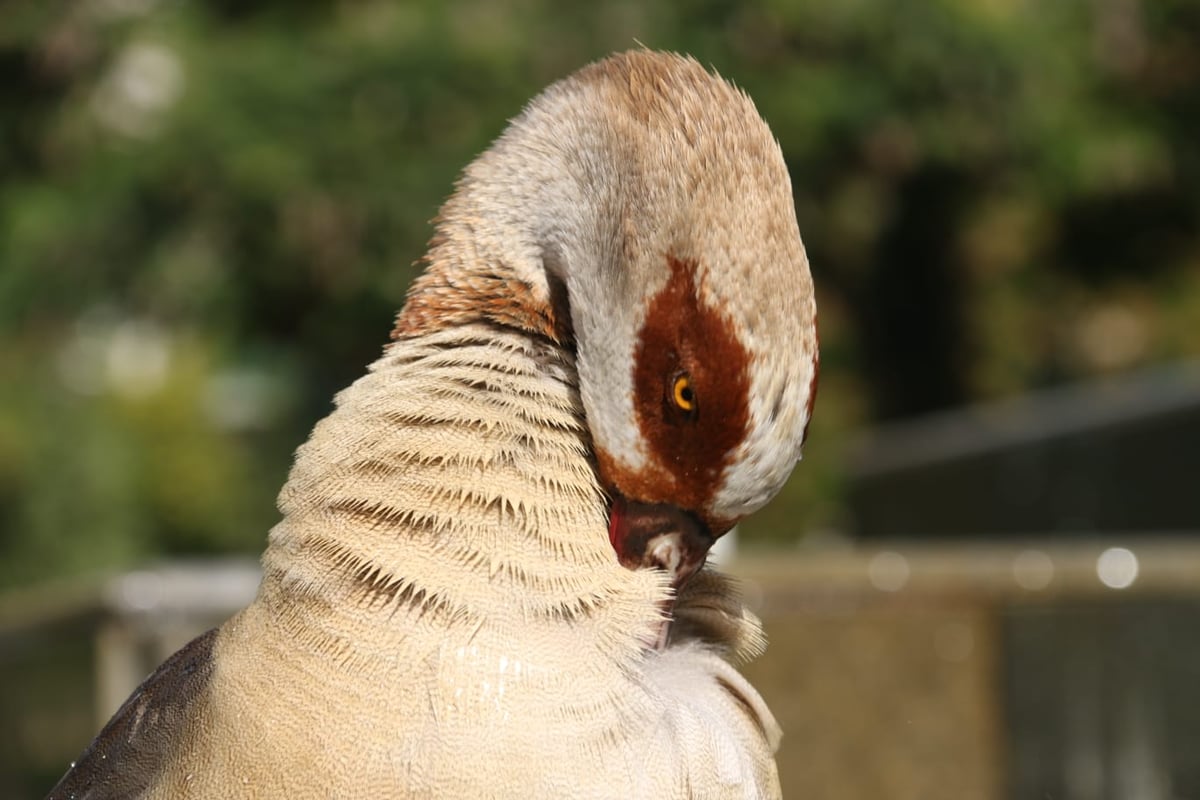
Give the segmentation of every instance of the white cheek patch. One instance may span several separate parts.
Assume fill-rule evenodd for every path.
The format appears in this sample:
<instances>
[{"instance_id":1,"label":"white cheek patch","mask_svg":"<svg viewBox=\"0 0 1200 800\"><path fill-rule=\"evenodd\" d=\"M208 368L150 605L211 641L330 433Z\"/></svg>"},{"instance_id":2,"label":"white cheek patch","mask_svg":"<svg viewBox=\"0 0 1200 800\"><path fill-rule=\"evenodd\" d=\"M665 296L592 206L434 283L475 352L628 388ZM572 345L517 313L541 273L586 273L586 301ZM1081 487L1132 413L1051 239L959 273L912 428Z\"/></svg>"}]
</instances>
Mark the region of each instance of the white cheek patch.
<instances>
[{"instance_id":1,"label":"white cheek patch","mask_svg":"<svg viewBox=\"0 0 1200 800\"><path fill-rule=\"evenodd\" d=\"M634 346L644 312L618 296L616 287L590 272L570 288L572 298L592 298L587 306L572 304L572 315L577 341L579 383L582 399L595 446L632 471L640 471L647 465L649 456L637 420L634 392Z\"/></svg>"},{"instance_id":2,"label":"white cheek patch","mask_svg":"<svg viewBox=\"0 0 1200 800\"><path fill-rule=\"evenodd\" d=\"M809 398L814 387L815 364L811 361L789 380L787 371L778 364L755 360L752 370L747 437L733 454L711 508L713 514L721 518L739 519L761 508L781 489L801 455L801 446L809 415Z\"/></svg>"},{"instance_id":3,"label":"white cheek patch","mask_svg":"<svg viewBox=\"0 0 1200 800\"><path fill-rule=\"evenodd\" d=\"M591 358L579 364L581 393L591 432L596 446L631 470L639 471L646 465L648 456L636 420L632 380L633 365L632 354L611 353L597 358L594 352Z\"/></svg>"}]
</instances>

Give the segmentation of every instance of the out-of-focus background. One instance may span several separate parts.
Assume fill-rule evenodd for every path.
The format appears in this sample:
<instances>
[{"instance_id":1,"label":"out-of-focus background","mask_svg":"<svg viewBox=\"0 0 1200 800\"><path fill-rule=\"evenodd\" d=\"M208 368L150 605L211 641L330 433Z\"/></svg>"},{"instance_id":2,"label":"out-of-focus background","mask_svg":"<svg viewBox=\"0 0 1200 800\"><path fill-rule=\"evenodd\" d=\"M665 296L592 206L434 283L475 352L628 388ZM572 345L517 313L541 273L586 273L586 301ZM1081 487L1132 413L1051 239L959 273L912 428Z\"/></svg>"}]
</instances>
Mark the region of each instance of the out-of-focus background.
<instances>
[{"instance_id":1,"label":"out-of-focus background","mask_svg":"<svg viewBox=\"0 0 1200 800\"><path fill-rule=\"evenodd\" d=\"M0 796L38 798L157 660L246 601L292 451L342 388L379 353L430 232L429 222L460 170L540 88L595 58L636 44L689 52L746 88L778 137L792 173L797 213L817 281L822 331L822 388L805 458L780 499L742 527L734 571L743 574L773 638L769 654L748 668L788 732L779 759L787 796L822 798L1145 800L1200 797L1200 203L1200 5L1190 0L957 0L802 3L779 0L580 4L527 0L305 3L172 0L63 0L0 4Z\"/></svg>"}]
</instances>

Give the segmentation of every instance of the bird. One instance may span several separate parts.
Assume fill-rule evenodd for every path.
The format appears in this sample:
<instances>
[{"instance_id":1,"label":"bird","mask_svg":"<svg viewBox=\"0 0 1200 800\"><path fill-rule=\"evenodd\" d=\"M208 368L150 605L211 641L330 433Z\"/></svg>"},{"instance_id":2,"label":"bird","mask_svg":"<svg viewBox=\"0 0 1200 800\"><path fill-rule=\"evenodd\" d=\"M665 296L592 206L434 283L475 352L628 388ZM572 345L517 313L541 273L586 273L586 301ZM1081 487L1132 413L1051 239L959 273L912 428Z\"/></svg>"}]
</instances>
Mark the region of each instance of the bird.
<instances>
[{"instance_id":1,"label":"bird","mask_svg":"<svg viewBox=\"0 0 1200 800\"><path fill-rule=\"evenodd\" d=\"M762 627L731 578L704 563L713 542L776 495L800 459L817 389L819 359L815 294L781 148L747 94L690 57L640 48L599 59L543 90L463 172L438 215L423 263L378 360L344 390L298 451L278 501L280 519L269 533L260 588L251 604L168 659L136 690L51 791L50 799L221 797L351 798L777 798L781 794L775 757L781 734L769 708L738 668L766 646Z\"/></svg>"}]
</instances>

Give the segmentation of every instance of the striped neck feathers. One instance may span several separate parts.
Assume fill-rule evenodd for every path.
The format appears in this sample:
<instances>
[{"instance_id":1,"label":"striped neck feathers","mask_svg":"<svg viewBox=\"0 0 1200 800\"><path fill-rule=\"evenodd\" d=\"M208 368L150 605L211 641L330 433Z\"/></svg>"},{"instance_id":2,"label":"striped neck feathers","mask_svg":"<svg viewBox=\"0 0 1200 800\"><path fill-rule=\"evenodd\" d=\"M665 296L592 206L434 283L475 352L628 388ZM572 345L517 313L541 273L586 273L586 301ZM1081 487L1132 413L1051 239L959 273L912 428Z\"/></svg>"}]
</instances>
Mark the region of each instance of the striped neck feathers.
<instances>
[{"instance_id":1,"label":"striped neck feathers","mask_svg":"<svg viewBox=\"0 0 1200 800\"><path fill-rule=\"evenodd\" d=\"M397 340L361 379L338 395L334 412L316 426L308 442L301 447L279 503L285 518L274 528L264 561L267 582L289 594L396 613L398 609L443 613L454 619L477 620L499 615L572 620L602 610L615 625L631 630L651 626L669 591L657 573L628 571L617 563L607 537L606 500L596 478L571 352L545 337L484 322L444 328Z\"/></svg>"}]
</instances>

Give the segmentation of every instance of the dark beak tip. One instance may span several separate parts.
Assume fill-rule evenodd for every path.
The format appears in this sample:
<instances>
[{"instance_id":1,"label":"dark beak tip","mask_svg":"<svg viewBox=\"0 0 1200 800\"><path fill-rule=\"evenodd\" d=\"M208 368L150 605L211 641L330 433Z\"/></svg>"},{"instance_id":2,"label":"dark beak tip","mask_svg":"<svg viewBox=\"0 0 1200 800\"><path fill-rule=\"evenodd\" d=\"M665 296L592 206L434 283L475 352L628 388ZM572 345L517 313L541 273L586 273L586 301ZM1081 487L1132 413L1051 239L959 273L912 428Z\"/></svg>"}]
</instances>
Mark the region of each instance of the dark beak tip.
<instances>
[{"instance_id":1,"label":"dark beak tip","mask_svg":"<svg viewBox=\"0 0 1200 800\"><path fill-rule=\"evenodd\" d=\"M658 568L670 575L672 584L677 589L702 567L709 551L716 538L696 516L674 505L633 501L618 495L614 497L610 513L609 535L611 543L620 563L629 569Z\"/></svg>"}]
</instances>

